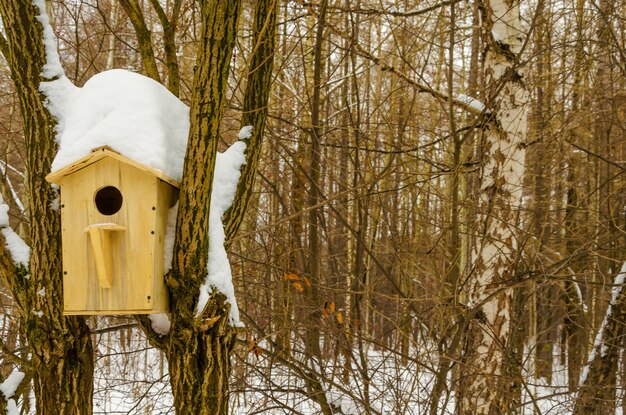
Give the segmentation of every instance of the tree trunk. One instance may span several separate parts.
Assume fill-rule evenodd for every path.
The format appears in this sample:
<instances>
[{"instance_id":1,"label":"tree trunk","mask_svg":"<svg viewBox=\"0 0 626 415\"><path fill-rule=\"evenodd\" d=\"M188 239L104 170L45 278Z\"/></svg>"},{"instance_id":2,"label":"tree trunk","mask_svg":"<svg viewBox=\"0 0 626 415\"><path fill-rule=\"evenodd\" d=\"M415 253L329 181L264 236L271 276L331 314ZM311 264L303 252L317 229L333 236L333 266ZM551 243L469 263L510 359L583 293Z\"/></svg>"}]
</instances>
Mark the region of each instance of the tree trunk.
<instances>
[{"instance_id":1,"label":"tree trunk","mask_svg":"<svg viewBox=\"0 0 626 415\"><path fill-rule=\"evenodd\" d=\"M463 415L514 413L519 403L515 401L515 383L509 379L512 366L510 345L512 290L507 286L513 279L518 255L517 226L525 152L522 146L526 129L525 111L524 107L526 96L516 64L522 43L522 34L519 28L519 1L492 0L483 2L480 6L487 50L485 59L488 105L492 112L492 122L485 134L485 160L480 208L478 222L482 228L479 232L480 238L473 253L473 272L469 283L470 315L469 331L465 349L465 376L461 386L458 412Z\"/></svg>"},{"instance_id":2,"label":"tree trunk","mask_svg":"<svg viewBox=\"0 0 626 415\"><path fill-rule=\"evenodd\" d=\"M307 292L308 307L305 320L306 330L304 337L305 354L309 360L312 370L308 373L307 390L311 398L319 404L324 415L331 415L333 412L327 400L324 387L319 372L323 375L322 355L320 345L320 334L321 308L319 289L321 285L320 260L321 248L319 222L320 210L317 206L321 199L321 155L322 121L321 117L322 105L321 91L322 85L322 71L324 67L324 33L326 28L327 0L322 0L317 17L317 24L314 49L313 68L313 88L311 102L311 126L309 133L311 142L310 153L309 176L310 186L307 201L307 206L309 210L308 221L308 261L306 265L306 275L312 280Z\"/></svg>"},{"instance_id":3,"label":"tree trunk","mask_svg":"<svg viewBox=\"0 0 626 415\"><path fill-rule=\"evenodd\" d=\"M275 48L276 23L278 11L278 0L257 0L255 8L253 53L248 70L248 78L244 98L243 113L241 127L252 126L251 136L243 140L246 144L246 164L242 167L241 176L232 207L225 213L224 217L226 240L232 238L236 233L245 215L257 172L269 102L269 92L272 79L272 72Z\"/></svg>"},{"instance_id":4,"label":"tree trunk","mask_svg":"<svg viewBox=\"0 0 626 415\"><path fill-rule=\"evenodd\" d=\"M156 58L152 44L151 33L144 19L142 8L137 0L118 0L120 4L129 18L136 32L140 54L145 75L159 82L161 81L156 62Z\"/></svg>"},{"instance_id":5,"label":"tree trunk","mask_svg":"<svg viewBox=\"0 0 626 415\"><path fill-rule=\"evenodd\" d=\"M184 316L179 313L173 314L169 346L167 350L167 356L170 373L172 390L174 397L174 406L177 414L228 414L228 385L231 367L230 360L230 354L235 342L235 331L229 322L228 316L230 307L224 304L225 296L220 292L210 298L204 317L219 318L214 324L208 327L198 327L195 323L193 316Z\"/></svg>"},{"instance_id":6,"label":"tree trunk","mask_svg":"<svg viewBox=\"0 0 626 415\"><path fill-rule=\"evenodd\" d=\"M93 354L89 330L83 317L63 317L62 312L62 279L60 213L52 207L57 194L45 180L57 148L54 138L54 120L44 106L43 97L38 89L42 79L41 74L46 60L41 23L37 19L40 10L31 2L23 0L1 0L0 11L4 27L11 27L5 33L7 37L2 43L2 51L10 67L19 100L25 137L27 175L27 189L29 196L30 231L29 236L31 248L30 268L17 267L10 286L19 309L32 355L32 365L37 414L92 414ZM45 288L45 296L36 294Z\"/></svg>"},{"instance_id":7,"label":"tree trunk","mask_svg":"<svg viewBox=\"0 0 626 415\"><path fill-rule=\"evenodd\" d=\"M613 294L607 311L595 340L592 352L588 362L582 373L579 387L579 391L573 415L615 414L616 398L616 383L619 354L626 326L626 292L624 288L626 273L626 262L620 273L616 278L613 287Z\"/></svg>"},{"instance_id":8,"label":"tree trunk","mask_svg":"<svg viewBox=\"0 0 626 415\"><path fill-rule=\"evenodd\" d=\"M167 354L176 411L180 414L228 414L228 382L230 371L230 353L234 344L234 328L230 326L229 317L230 307L222 293L214 292L201 314L196 318L196 308L200 286L204 283L207 272L209 238L208 223L214 166L219 136L219 127L223 115L229 66L236 35L241 0L229 0L217 2L200 1L202 22L199 52L197 57L191 102L189 139L181 186L172 269L166 278L172 301L170 334L168 338Z\"/></svg>"}]
</instances>

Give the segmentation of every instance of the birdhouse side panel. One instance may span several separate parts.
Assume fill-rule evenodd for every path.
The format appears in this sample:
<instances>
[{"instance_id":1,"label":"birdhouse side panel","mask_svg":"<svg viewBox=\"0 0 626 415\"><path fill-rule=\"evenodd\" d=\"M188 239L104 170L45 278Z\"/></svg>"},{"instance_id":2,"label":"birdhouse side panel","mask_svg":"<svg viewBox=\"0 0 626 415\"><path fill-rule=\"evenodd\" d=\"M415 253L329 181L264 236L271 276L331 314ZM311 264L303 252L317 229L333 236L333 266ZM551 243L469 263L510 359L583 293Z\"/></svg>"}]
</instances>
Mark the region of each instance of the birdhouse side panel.
<instances>
[{"instance_id":1,"label":"birdhouse side panel","mask_svg":"<svg viewBox=\"0 0 626 415\"><path fill-rule=\"evenodd\" d=\"M155 250L154 260L155 278L153 282L153 289L155 300L155 307L165 310L169 310L169 294L165 284L165 268L169 268L170 264L164 264L165 252L164 252L169 211L178 201L178 189L159 179L158 184L158 189L156 227Z\"/></svg>"}]
</instances>

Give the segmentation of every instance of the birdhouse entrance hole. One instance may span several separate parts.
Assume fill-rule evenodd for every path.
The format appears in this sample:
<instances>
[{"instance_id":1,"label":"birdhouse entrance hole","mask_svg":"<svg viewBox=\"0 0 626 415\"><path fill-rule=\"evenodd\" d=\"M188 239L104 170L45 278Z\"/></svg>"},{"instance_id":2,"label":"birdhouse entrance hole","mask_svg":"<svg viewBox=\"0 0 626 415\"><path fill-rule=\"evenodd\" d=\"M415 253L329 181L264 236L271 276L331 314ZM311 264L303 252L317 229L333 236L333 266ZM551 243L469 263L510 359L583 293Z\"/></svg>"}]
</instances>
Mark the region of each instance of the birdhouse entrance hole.
<instances>
[{"instance_id":1,"label":"birdhouse entrance hole","mask_svg":"<svg viewBox=\"0 0 626 415\"><path fill-rule=\"evenodd\" d=\"M101 214L109 216L114 214L118 212L121 208L123 200L122 194L116 187L112 186L107 186L100 189L96 192L94 201L97 209Z\"/></svg>"}]
</instances>

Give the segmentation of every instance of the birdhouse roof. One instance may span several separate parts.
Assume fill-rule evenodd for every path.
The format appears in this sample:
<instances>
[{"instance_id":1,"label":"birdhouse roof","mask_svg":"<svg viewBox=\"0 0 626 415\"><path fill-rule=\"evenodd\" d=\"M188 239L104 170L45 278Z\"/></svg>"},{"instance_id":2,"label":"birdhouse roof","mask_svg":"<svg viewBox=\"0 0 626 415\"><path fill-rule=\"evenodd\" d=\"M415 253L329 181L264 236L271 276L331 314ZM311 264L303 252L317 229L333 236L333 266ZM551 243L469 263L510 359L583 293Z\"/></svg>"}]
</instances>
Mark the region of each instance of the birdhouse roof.
<instances>
[{"instance_id":1,"label":"birdhouse roof","mask_svg":"<svg viewBox=\"0 0 626 415\"><path fill-rule=\"evenodd\" d=\"M46 180L52 183L59 184L65 176L72 174L89 166L106 157L110 157L152 175L177 188L180 188L180 183L165 174L161 171L126 157L106 146L94 148L90 154L74 162L47 175Z\"/></svg>"}]
</instances>

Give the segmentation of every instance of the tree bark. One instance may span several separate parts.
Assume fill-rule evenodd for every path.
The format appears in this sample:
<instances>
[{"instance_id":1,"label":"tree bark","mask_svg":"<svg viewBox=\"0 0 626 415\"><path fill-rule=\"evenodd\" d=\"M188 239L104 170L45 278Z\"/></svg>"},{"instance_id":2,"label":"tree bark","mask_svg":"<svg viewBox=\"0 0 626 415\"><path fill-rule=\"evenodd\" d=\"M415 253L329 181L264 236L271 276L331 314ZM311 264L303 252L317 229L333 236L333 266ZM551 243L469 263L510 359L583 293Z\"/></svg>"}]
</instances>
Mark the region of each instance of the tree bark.
<instances>
[{"instance_id":1,"label":"tree bark","mask_svg":"<svg viewBox=\"0 0 626 415\"><path fill-rule=\"evenodd\" d=\"M244 218L256 176L263 138L269 103L269 92L272 79L272 73L275 49L276 25L278 10L278 0L257 0L255 9L253 50L248 71L248 76L244 98L243 114L241 123L241 127L252 126L251 136L243 140L246 144L246 164L242 167L241 176L232 207L225 213L224 217L226 240L232 238L236 233Z\"/></svg>"},{"instance_id":2,"label":"tree bark","mask_svg":"<svg viewBox=\"0 0 626 415\"><path fill-rule=\"evenodd\" d=\"M223 115L230 61L237 31L239 12L241 4L240 0L216 1L200 1L202 23L199 52L197 57L191 102L189 139L181 186L172 269L166 278L171 293L171 327L166 350L176 411L180 414L228 414L228 383L230 372L230 354L234 345L235 333L229 321L230 307L224 295L216 291L210 297L205 309L196 318L196 308L200 286L204 283L207 272L209 238L208 223L213 176L221 120Z\"/></svg>"},{"instance_id":3,"label":"tree bark","mask_svg":"<svg viewBox=\"0 0 626 415\"><path fill-rule=\"evenodd\" d=\"M208 246L208 219L215 161L221 120L223 115L230 63L238 26L240 0L231 0L223 2L200 1L202 25L191 100L191 124L180 195L172 270L166 277L172 300L171 327L169 335L165 341L153 335L146 319L139 319L154 345L166 351L176 412L182 414L228 414L228 385L231 368L230 355L235 343L235 329L231 326L229 318L230 307L222 293L214 292L200 315L196 317L196 304L200 286L206 277ZM225 214L225 232L228 238L233 237L242 221L252 189L256 173L266 115L273 60L277 1L263 0L257 3L254 28L255 47L245 95L243 125L253 125L252 137L246 140L246 162L232 208ZM152 3L166 29L166 55L170 76L168 87L174 93L178 92L178 67L174 53L173 36L180 2L175 2L173 16L169 20L157 1Z\"/></svg>"},{"instance_id":4,"label":"tree bark","mask_svg":"<svg viewBox=\"0 0 626 415\"><path fill-rule=\"evenodd\" d=\"M156 13L163 28L163 47L165 54L165 61L168 69L167 80L167 89L175 95L179 97L180 89L180 71L175 41L175 37L178 21L182 3L182 0L175 0L173 3L171 17L168 18L166 12L162 7L158 0L149 0ZM137 33L139 39L140 33L135 25Z\"/></svg>"},{"instance_id":5,"label":"tree bark","mask_svg":"<svg viewBox=\"0 0 626 415\"><path fill-rule=\"evenodd\" d=\"M311 119L311 126L309 130L310 142L309 184L310 183L307 201L308 215L308 259L305 270L311 284L307 287L306 331L304 335L304 341L305 353L312 367L307 380L307 390L311 398L319 404L323 415L331 415L333 412L327 400L324 386L318 373L323 370L320 342L320 334L321 308L319 289L321 285L320 260L321 248L319 222L320 209L317 207L321 199L321 141L323 129L321 116L322 106L321 90L322 86L322 71L325 65L324 48L328 0L322 0L319 6L313 56L313 89L310 103Z\"/></svg>"},{"instance_id":6,"label":"tree bark","mask_svg":"<svg viewBox=\"0 0 626 415\"><path fill-rule=\"evenodd\" d=\"M522 146L526 130L525 102L526 95L517 62L523 39L520 29L519 1L489 0L480 3L485 40L487 45L485 61L488 104L491 110L491 123L485 133L485 160L479 216L480 238L473 253L473 270L469 282L470 314L472 318L469 324L464 360L466 374L461 384L458 412L463 415L514 413L519 403L515 401L515 383L510 378L512 361L510 339L512 303L512 290L507 285L513 280L519 249L516 229L518 220L525 152Z\"/></svg>"},{"instance_id":7,"label":"tree bark","mask_svg":"<svg viewBox=\"0 0 626 415\"><path fill-rule=\"evenodd\" d=\"M156 57L152 46L151 33L145 21L143 14L142 9L137 0L118 0L120 4L125 11L131 22L136 32L138 44L144 72L147 76L159 82L161 81L156 62Z\"/></svg>"},{"instance_id":8,"label":"tree bark","mask_svg":"<svg viewBox=\"0 0 626 415\"><path fill-rule=\"evenodd\" d=\"M37 19L40 11L29 0L2 0L0 4L0 11L4 27L8 27L5 52L19 100L24 129L27 173L27 189L29 196L30 229L29 234L31 253L29 270L18 266L12 278L12 293L19 308L31 352L37 414L92 414L93 354L89 331L83 317L63 317L60 213L52 208L56 193L45 180L57 148L54 136L55 121L43 104L43 97L38 88L42 80L41 73L46 60L43 38L42 26ZM46 296L36 295L44 287Z\"/></svg>"},{"instance_id":9,"label":"tree bark","mask_svg":"<svg viewBox=\"0 0 626 415\"><path fill-rule=\"evenodd\" d=\"M611 414L615 412L616 402L616 384L618 363L621 345L623 340L626 324L626 291L624 287L624 279L626 271L626 266L623 266L621 272L615 280L612 299L595 340L591 357L581 376L578 395L573 415Z\"/></svg>"}]
</instances>

